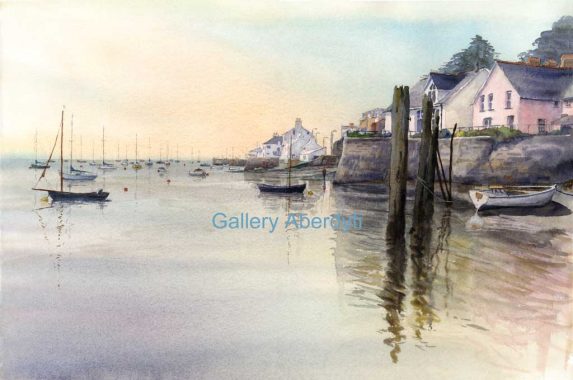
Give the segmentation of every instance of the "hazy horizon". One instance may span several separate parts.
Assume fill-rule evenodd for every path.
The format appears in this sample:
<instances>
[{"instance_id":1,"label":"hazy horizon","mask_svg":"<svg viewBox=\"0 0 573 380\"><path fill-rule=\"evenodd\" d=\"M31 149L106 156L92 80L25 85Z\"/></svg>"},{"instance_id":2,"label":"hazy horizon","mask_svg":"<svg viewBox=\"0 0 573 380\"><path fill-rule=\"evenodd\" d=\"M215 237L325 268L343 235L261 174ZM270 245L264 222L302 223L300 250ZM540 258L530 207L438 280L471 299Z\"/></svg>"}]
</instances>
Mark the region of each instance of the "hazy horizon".
<instances>
[{"instance_id":1,"label":"hazy horizon","mask_svg":"<svg viewBox=\"0 0 573 380\"><path fill-rule=\"evenodd\" d=\"M295 118L300 117L308 130L319 129L319 142L342 124L357 122L362 111L389 105L394 85L411 85L422 75L433 69L437 69L455 53L466 47L473 36L478 34L489 40L504 60L516 60L519 53L528 49L541 32L562 16L573 13L573 5L565 1L509 1L502 4L486 1L391 2L255 1L171 1L155 4L150 1L38 1L2 2L2 154L8 156L33 156L34 134L38 128L40 157L47 157L58 129L62 105L66 106L66 133L69 138L70 115L74 114L74 151L79 154L80 135L83 141L83 158L91 158L92 141L95 145L95 158L101 158L101 128L106 127L106 158L115 159L119 142L121 159L127 144L130 158L134 156L136 132L139 139L140 158L147 158L150 138L153 157L158 157L160 145L165 156L166 143L170 143L170 156L174 158L177 143L181 159L200 150L203 157L240 154L271 137L273 132L283 132L294 125Z\"/></svg>"}]
</instances>

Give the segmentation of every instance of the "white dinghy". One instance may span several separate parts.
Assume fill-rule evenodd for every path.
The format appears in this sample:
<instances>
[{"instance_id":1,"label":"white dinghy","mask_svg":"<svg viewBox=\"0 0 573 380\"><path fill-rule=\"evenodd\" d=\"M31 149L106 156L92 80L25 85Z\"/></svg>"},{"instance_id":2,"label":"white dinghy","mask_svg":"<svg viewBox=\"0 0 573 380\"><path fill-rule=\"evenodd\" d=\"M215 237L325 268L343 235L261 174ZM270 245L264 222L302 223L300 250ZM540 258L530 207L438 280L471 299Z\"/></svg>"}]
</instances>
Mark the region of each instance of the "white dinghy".
<instances>
[{"instance_id":1,"label":"white dinghy","mask_svg":"<svg viewBox=\"0 0 573 380\"><path fill-rule=\"evenodd\" d=\"M469 195L474 205L478 211L495 208L506 208L510 207L515 208L540 207L550 203L556 190L556 185L550 186L524 186L506 187L492 188L485 190L470 190Z\"/></svg>"}]
</instances>

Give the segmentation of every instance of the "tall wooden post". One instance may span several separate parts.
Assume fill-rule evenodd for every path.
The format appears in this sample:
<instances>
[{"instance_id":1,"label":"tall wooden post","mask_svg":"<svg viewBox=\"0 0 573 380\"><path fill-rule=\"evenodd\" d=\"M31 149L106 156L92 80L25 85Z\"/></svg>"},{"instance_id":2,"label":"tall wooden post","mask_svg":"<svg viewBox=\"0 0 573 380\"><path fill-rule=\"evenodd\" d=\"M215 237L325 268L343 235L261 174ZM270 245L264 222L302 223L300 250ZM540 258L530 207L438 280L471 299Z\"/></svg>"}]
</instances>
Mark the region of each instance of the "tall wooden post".
<instances>
[{"instance_id":1,"label":"tall wooden post","mask_svg":"<svg viewBox=\"0 0 573 380\"><path fill-rule=\"evenodd\" d=\"M434 185L437 157L439 116L436 114L435 119L432 121L433 107L433 103L429 97L425 95L422 102L423 112L422 122L423 128L419 152L419 164L416 182L416 186L411 233L414 237L411 241L421 241L420 236L416 236L424 233L431 224L431 220L433 215L434 189Z\"/></svg>"},{"instance_id":2,"label":"tall wooden post","mask_svg":"<svg viewBox=\"0 0 573 380\"><path fill-rule=\"evenodd\" d=\"M408 148L409 110L410 106L409 87L406 86L394 87L392 110L392 122L391 159L389 181L389 212L387 230L387 237L392 239L403 238L405 230L405 212Z\"/></svg>"}]
</instances>

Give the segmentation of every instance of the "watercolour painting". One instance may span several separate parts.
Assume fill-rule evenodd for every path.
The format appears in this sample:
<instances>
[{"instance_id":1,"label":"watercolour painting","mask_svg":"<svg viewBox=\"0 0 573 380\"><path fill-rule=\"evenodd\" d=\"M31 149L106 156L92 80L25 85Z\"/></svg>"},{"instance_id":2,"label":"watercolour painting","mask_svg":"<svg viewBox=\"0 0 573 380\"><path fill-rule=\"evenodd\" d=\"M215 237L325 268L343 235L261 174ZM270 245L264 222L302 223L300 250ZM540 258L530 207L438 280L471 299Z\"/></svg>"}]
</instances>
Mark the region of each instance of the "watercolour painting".
<instances>
[{"instance_id":1,"label":"watercolour painting","mask_svg":"<svg viewBox=\"0 0 573 380\"><path fill-rule=\"evenodd\" d=\"M573 379L573 2L565 0L452 1L102 0L1 1L0 87L1 93L0 225L2 330L0 379L460 379L547 380Z\"/></svg>"}]
</instances>

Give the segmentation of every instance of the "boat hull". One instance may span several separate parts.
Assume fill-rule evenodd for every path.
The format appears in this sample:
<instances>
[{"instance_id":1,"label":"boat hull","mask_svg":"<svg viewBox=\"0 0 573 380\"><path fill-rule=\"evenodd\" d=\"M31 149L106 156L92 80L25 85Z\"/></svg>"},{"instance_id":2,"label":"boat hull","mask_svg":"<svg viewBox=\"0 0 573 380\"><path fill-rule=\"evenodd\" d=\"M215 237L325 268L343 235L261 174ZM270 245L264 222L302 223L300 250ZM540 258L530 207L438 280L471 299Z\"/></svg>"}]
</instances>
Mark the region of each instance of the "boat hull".
<instances>
[{"instance_id":1,"label":"boat hull","mask_svg":"<svg viewBox=\"0 0 573 380\"><path fill-rule=\"evenodd\" d=\"M285 194L296 193L303 193L306 187L306 184L298 185L284 186L276 185L258 184L258 187L261 192L270 193L281 193Z\"/></svg>"},{"instance_id":2,"label":"boat hull","mask_svg":"<svg viewBox=\"0 0 573 380\"><path fill-rule=\"evenodd\" d=\"M541 207L546 205L551 202L556 190L556 186L551 186L543 190L520 195L515 195L509 194L504 191L499 191L487 190L483 191L479 190L470 190L469 193L470 198L478 211L500 208L518 208Z\"/></svg>"},{"instance_id":3,"label":"boat hull","mask_svg":"<svg viewBox=\"0 0 573 380\"><path fill-rule=\"evenodd\" d=\"M109 192L105 192L101 190L96 192L78 193L61 191L51 190L46 190L50 198L55 201L102 201L106 200L109 195Z\"/></svg>"},{"instance_id":4,"label":"boat hull","mask_svg":"<svg viewBox=\"0 0 573 380\"><path fill-rule=\"evenodd\" d=\"M564 189L558 186L552 200L566 207L571 210L573 210L573 192L569 191L567 191Z\"/></svg>"}]
</instances>

